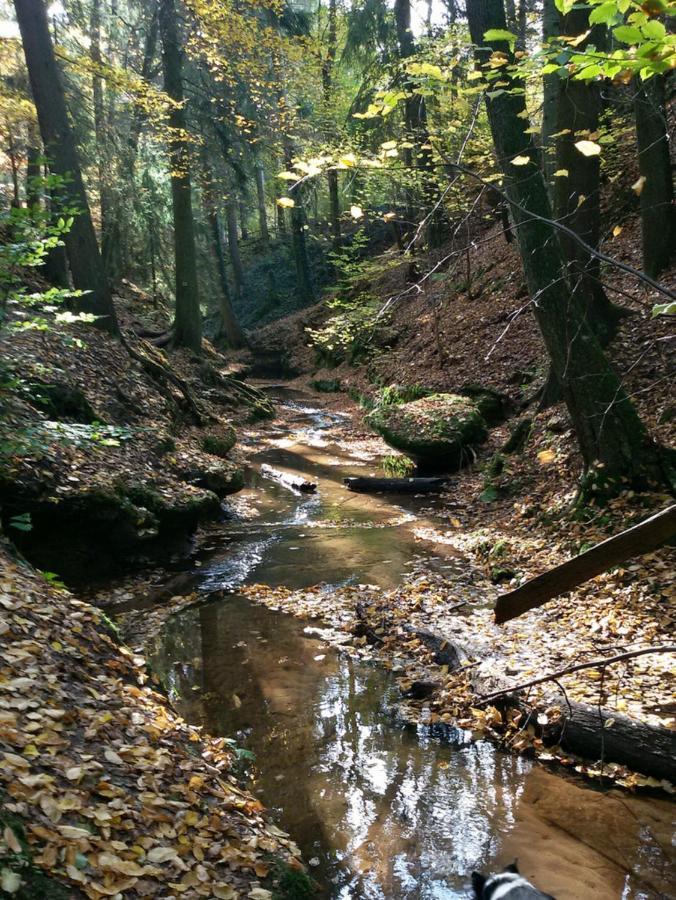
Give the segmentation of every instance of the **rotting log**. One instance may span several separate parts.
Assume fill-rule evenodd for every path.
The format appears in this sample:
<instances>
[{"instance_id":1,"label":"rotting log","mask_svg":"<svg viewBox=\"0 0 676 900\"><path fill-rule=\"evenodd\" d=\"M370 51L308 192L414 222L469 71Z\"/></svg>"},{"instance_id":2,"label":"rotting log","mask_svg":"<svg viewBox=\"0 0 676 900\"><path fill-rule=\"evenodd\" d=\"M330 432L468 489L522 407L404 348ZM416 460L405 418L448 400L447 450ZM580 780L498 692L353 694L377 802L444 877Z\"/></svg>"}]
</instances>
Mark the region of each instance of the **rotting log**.
<instances>
[{"instance_id":1,"label":"rotting log","mask_svg":"<svg viewBox=\"0 0 676 900\"><path fill-rule=\"evenodd\" d=\"M357 492L370 493L384 492L393 493L431 493L438 492L448 483L448 479L440 477L418 477L402 478L368 477L345 477L343 481L348 490Z\"/></svg>"},{"instance_id":2,"label":"rotting log","mask_svg":"<svg viewBox=\"0 0 676 900\"><path fill-rule=\"evenodd\" d=\"M295 492L308 493L314 493L317 489L317 483L305 479L301 476L297 476L277 469L264 463L261 467L261 474L262 476L275 481L284 487Z\"/></svg>"},{"instance_id":3,"label":"rotting log","mask_svg":"<svg viewBox=\"0 0 676 900\"><path fill-rule=\"evenodd\" d=\"M515 618L529 610L541 606L551 599L569 591L613 566L655 549L676 537L676 503L640 523L606 540L580 555L534 578L510 592L498 598L495 609L495 622L500 624Z\"/></svg>"}]
</instances>

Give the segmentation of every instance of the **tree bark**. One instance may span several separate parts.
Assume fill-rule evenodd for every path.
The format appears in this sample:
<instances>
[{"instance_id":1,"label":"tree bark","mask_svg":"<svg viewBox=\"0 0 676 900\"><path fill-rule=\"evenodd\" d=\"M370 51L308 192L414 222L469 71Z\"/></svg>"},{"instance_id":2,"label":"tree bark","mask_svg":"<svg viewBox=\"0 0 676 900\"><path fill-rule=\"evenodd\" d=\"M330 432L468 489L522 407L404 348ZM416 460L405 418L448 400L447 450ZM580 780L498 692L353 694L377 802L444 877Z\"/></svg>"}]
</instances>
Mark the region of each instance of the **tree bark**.
<instances>
[{"instance_id":1,"label":"tree bark","mask_svg":"<svg viewBox=\"0 0 676 900\"><path fill-rule=\"evenodd\" d=\"M555 164L557 170L565 170L569 174L553 178L554 217L563 221L591 247L598 248L600 236L600 155L585 156L575 146L576 142L587 139L598 130L601 110L601 86L599 82L577 80L573 77L563 78L554 75L557 81L556 106L556 142ZM561 245L569 263L569 278L572 290L578 295L586 311L588 320L603 345L607 344L615 333L620 316L619 311L609 300L600 281L600 262L570 237L560 234ZM571 11L561 20L561 34L572 37L582 34L587 30L590 6L582 6ZM580 46L575 48L581 50L589 44L602 48L605 42L606 26L597 26Z\"/></svg>"},{"instance_id":2,"label":"tree bark","mask_svg":"<svg viewBox=\"0 0 676 900\"><path fill-rule=\"evenodd\" d=\"M495 622L501 624L545 603L551 599L569 591L593 577L627 560L653 550L676 537L676 504L630 528L604 541L582 554L534 578L512 591L499 597L495 609Z\"/></svg>"},{"instance_id":3,"label":"tree bark","mask_svg":"<svg viewBox=\"0 0 676 900\"><path fill-rule=\"evenodd\" d=\"M233 274L235 286L235 291L237 298L241 298L244 290L244 271L239 250L238 217L238 208L236 200L231 199L226 202L226 218L229 254L233 270Z\"/></svg>"},{"instance_id":4,"label":"tree bark","mask_svg":"<svg viewBox=\"0 0 676 900\"><path fill-rule=\"evenodd\" d=\"M182 50L179 40L175 0L161 0L159 11L159 27L162 40L162 57L165 91L178 105L172 106L169 115L169 124L173 133L170 141L169 154L173 215L175 258L175 283L176 303L173 343L179 347L187 347L197 353L201 352L201 334L202 326L199 302L194 225L191 196L190 154L188 144L182 136L187 132L182 79Z\"/></svg>"},{"instance_id":5,"label":"tree bark","mask_svg":"<svg viewBox=\"0 0 676 900\"><path fill-rule=\"evenodd\" d=\"M674 206L674 193L669 146L669 136L665 105L665 76L657 75L646 81L634 83L635 97L635 119L641 178L645 179L640 197L643 253L643 266L648 275L655 277L668 267L674 256L676 241L676 210Z\"/></svg>"},{"instance_id":6,"label":"tree bark","mask_svg":"<svg viewBox=\"0 0 676 900\"><path fill-rule=\"evenodd\" d=\"M15 8L22 39L32 94L36 107L42 139L51 172L68 179L63 185L62 191L69 205L80 210L70 230L64 237L75 288L88 292L78 300L78 307L85 312L98 316L95 325L114 334L118 334L118 324L110 290L100 255L82 178L73 132L69 121L62 81L53 50L45 8L41 0L15 0Z\"/></svg>"},{"instance_id":7,"label":"tree bark","mask_svg":"<svg viewBox=\"0 0 676 900\"><path fill-rule=\"evenodd\" d=\"M267 249L269 245L270 239L267 219L267 215L265 191L265 174L262 162L256 161L256 185L259 223L261 242L264 248Z\"/></svg>"},{"instance_id":8,"label":"tree bark","mask_svg":"<svg viewBox=\"0 0 676 900\"><path fill-rule=\"evenodd\" d=\"M520 254L536 318L574 426L585 468L601 463L605 491L617 490L621 477L644 483L647 475L656 476L658 454L635 410L588 323L579 298L571 293L567 277L567 267L556 229L542 219L551 219L551 211L545 183L529 128L524 95L517 80L512 79L508 90L485 99L498 163L505 176L505 189L511 205ZM485 42L483 36L488 29L504 29L506 25L502 0L468 0L467 11L472 40L478 48L477 59L484 64L492 50L511 58L507 42ZM527 165L512 166L512 159L526 155L530 161ZM588 482L588 489L601 488L600 479ZM510 75L501 69L501 80L507 81Z\"/></svg>"},{"instance_id":9,"label":"tree bark","mask_svg":"<svg viewBox=\"0 0 676 900\"><path fill-rule=\"evenodd\" d=\"M414 167L422 172L423 202L425 208L433 207L439 200L439 189L434 177L434 164L427 121L427 109L424 97L417 93L409 77L405 75L403 87L409 95L404 103L405 124L409 139L416 145L415 160L410 149L404 149L404 161L406 166ZM399 57L404 60L414 55L417 50L411 27L411 0L395 0L394 11ZM441 207L432 215L426 230L427 243L432 247L438 247L448 231L444 211ZM412 222L417 218L418 214L409 202L408 219Z\"/></svg>"},{"instance_id":10,"label":"tree bark","mask_svg":"<svg viewBox=\"0 0 676 900\"><path fill-rule=\"evenodd\" d=\"M556 162L556 140L553 136L556 132L557 100L559 89L559 77L556 72L543 76L543 98L542 131L541 137L543 160L543 168L551 199L553 195L553 174L557 167ZM555 4L554 0L543 0L542 32L543 42L546 46L548 41L559 36L561 31L561 18Z\"/></svg>"},{"instance_id":11,"label":"tree bark","mask_svg":"<svg viewBox=\"0 0 676 900\"><path fill-rule=\"evenodd\" d=\"M240 200L238 205L239 211L240 232L242 241L247 241L249 236L247 225L247 210L244 201Z\"/></svg>"},{"instance_id":12,"label":"tree bark","mask_svg":"<svg viewBox=\"0 0 676 900\"><path fill-rule=\"evenodd\" d=\"M38 209L40 205L40 191L37 185L41 174L40 163L40 144L39 137L36 125L31 120L28 124L28 139L26 173L26 185L25 190L28 209L33 208Z\"/></svg>"},{"instance_id":13,"label":"tree bark","mask_svg":"<svg viewBox=\"0 0 676 900\"><path fill-rule=\"evenodd\" d=\"M328 15L327 49L322 68L323 97L327 122L331 114L331 104L333 92L333 73L337 52L337 0L329 0ZM341 242L341 233L338 171L330 168L327 173L327 178L329 198L329 217L330 227L334 249L339 249Z\"/></svg>"}]
</instances>

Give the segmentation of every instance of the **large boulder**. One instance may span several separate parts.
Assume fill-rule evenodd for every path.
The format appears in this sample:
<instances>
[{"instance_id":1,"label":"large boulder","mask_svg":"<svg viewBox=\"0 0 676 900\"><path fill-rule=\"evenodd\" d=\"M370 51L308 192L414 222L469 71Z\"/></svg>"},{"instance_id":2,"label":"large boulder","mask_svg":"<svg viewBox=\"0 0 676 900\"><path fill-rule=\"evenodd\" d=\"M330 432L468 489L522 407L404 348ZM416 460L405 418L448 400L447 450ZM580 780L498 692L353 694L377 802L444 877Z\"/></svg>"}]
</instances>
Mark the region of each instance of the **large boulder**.
<instances>
[{"instance_id":1,"label":"large boulder","mask_svg":"<svg viewBox=\"0 0 676 900\"><path fill-rule=\"evenodd\" d=\"M443 393L429 396L410 403L379 406L367 416L366 421L392 447L411 457L422 471L450 471L459 469L474 458L473 447L484 441L487 435L486 423L477 403L469 397Z\"/></svg>"}]
</instances>

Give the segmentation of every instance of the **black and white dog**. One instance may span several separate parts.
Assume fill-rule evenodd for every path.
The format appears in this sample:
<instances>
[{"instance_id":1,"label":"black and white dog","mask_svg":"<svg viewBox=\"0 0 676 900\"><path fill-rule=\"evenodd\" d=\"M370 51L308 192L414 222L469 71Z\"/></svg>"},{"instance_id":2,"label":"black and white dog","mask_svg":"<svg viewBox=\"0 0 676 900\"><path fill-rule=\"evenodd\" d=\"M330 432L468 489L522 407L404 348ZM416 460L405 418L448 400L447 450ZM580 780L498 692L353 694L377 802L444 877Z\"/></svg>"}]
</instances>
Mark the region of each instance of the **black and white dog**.
<instances>
[{"instance_id":1,"label":"black and white dog","mask_svg":"<svg viewBox=\"0 0 676 900\"><path fill-rule=\"evenodd\" d=\"M556 900L552 896L538 890L519 874L516 862L507 867L502 873L490 876L485 876L476 872L472 872L472 883L476 900L539 900Z\"/></svg>"}]
</instances>

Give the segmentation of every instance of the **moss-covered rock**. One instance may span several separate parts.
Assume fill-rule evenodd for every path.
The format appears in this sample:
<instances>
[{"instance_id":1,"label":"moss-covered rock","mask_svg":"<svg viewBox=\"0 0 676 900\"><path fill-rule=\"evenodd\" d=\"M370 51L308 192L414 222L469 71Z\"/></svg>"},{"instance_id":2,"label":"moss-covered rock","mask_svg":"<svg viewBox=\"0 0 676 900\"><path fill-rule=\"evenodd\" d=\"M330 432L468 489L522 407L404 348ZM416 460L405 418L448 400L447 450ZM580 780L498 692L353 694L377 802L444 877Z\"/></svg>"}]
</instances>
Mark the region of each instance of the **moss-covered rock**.
<instances>
[{"instance_id":1,"label":"moss-covered rock","mask_svg":"<svg viewBox=\"0 0 676 900\"><path fill-rule=\"evenodd\" d=\"M199 460L194 462L188 467L182 469L178 474L181 479L192 485L214 493L220 498L237 492L244 487L244 473L236 464L221 460L213 460L205 463Z\"/></svg>"},{"instance_id":2,"label":"moss-covered rock","mask_svg":"<svg viewBox=\"0 0 676 900\"><path fill-rule=\"evenodd\" d=\"M203 437L201 443L201 447L204 452L221 458L226 458L236 443L236 430L230 425L222 425L219 429L208 434Z\"/></svg>"},{"instance_id":3,"label":"moss-covered rock","mask_svg":"<svg viewBox=\"0 0 676 900\"><path fill-rule=\"evenodd\" d=\"M470 398L453 394L435 394L419 400L401 405L395 404L377 407L366 418L367 423L392 447L411 457L423 471L449 471L457 469L473 459L472 448L485 440L487 434L486 423L475 402Z\"/></svg>"},{"instance_id":4,"label":"moss-covered rock","mask_svg":"<svg viewBox=\"0 0 676 900\"><path fill-rule=\"evenodd\" d=\"M54 420L85 424L90 424L100 419L81 389L64 382L47 383L38 381L28 382L28 387L35 404L44 410L48 417Z\"/></svg>"},{"instance_id":5,"label":"moss-covered rock","mask_svg":"<svg viewBox=\"0 0 676 900\"><path fill-rule=\"evenodd\" d=\"M221 511L220 502L217 495L211 490L185 485L182 489L175 484L166 488L151 484L133 483L120 486L120 490L135 504L152 512L159 522L160 533L190 532L195 529L200 522L217 518Z\"/></svg>"}]
</instances>

